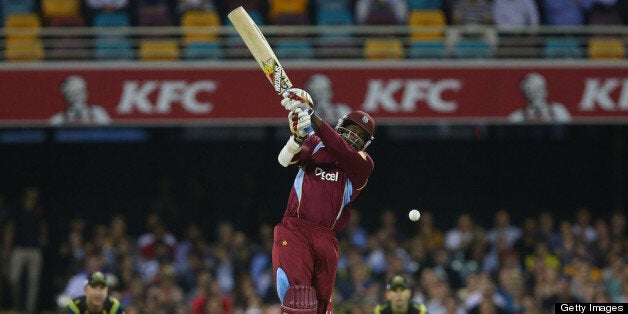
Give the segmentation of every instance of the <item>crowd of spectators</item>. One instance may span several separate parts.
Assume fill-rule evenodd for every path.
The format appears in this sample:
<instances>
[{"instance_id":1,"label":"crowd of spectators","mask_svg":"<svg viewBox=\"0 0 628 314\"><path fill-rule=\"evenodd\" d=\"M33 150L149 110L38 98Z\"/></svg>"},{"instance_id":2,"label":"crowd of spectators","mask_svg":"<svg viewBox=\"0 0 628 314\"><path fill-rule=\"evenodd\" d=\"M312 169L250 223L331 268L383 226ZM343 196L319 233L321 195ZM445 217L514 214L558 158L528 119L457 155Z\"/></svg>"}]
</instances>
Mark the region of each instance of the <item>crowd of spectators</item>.
<instances>
[{"instance_id":1,"label":"crowd of spectators","mask_svg":"<svg viewBox=\"0 0 628 314\"><path fill-rule=\"evenodd\" d=\"M123 27L183 26L180 34L171 29L169 35L140 34L132 36L122 33L113 37L96 34L95 58L101 60L134 58L132 47L138 47L140 59L147 60L153 59L162 60L240 58L240 52L229 34L220 32L200 35L188 27L214 27L230 25L227 14L240 5L244 7L259 25L322 25L326 26L375 25L444 26L481 25L494 27L472 27L468 29L451 28L446 32L435 32L427 40L443 40L447 47L440 52L446 56L460 39L481 37L480 46L491 45L480 52L474 51L470 56L493 57L495 48L516 49L501 42L498 37L516 37L518 27L530 27L529 35L536 34L536 26L545 25L568 26L603 25L628 25L628 1L622 0L292 0L288 1L270 0L243 1L239 0L83 0L75 11L71 17L64 15L53 17L45 9L45 2L54 3L48 0L28 0L35 4L29 10L39 16L37 27L45 26L62 27L66 26ZM286 51L279 43L274 43L281 58L309 59L316 55L342 58L343 54L334 51L349 45L361 45L360 37L371 39L384 36L397 40L393 45L402 46L399 53L392 53L386 58L403 58L405 48L417 41L421 42L419 31L408 29L408 33L363 34L358 32L338 34L317 34L321 41L285 40L284 46L297 46ZM72 60L89 58L88 42L75 35L52 35L51 45L45 45L37 34L31 57L24 53L17 42L7 46L7 60L60 59ZM424 52L417 48L416 52L410 48L407 54L410 58L429 57L430 52ZM617 55L625 57L625 48L617 33L607 35L618 41L612 45L622 46ZM134 45L129 41L132 37L136 41L171 39L166 43L147 42ZM11 12L6 12L10 6L0 6L0 20L4 21ZM537 53L533 48L528 52L519 54L508 52L512 57L523 57ZM453 53L453 57L464 58L464 52L460 54ZM561 33L550 32L549 35L561 37ZM329 51L314 51L320 46ZM303 34L309 40L312 34ZM378 58L367 54L365 58ZM541 39L546 33L538 33ZM578 35L571 31L565 33ZM584 41L577 46L585 45Z\"/></svg>"},{"instance_id":2,"label":"crowd of spectators","mask_svg":"<svg viewBox=\"0 0 628 314\"><path fill-rule=\"evenodd\" d=\"M406 212L380 208L375 223L362 220L363 208L353 209L349 225L338 236L341 255L334 295L334 313L371 313L377 302L382 302L386 281L396 274L405 274L412 282L414 300L424 303L430 313L481 313L491 308L500 313L552 313L554 302L628 302L628 237L625 212L617 212L595 215L594 209L582 207L569 219L558 219L554 213L546 210L513 222L509 210L499 209L489 218L474 215L473 211L448 214L452 221L435 221L433 213L424 212L420 221L407 228L402 227L397 217L405 217ZM177 232L161 214L152 213L143 218L145 225L130 225L123 214L112 215L108 221L91 221L81 217L65 217L66 225L60 226L63 236L53 248L54 256L43 264L53 264L51 281L42 283L50 288L59 307L63 307L70 298L81 295L86 274L98 270L107 274L111 291L127 309L127 313L280 313L273 284L271 256L273 221L260 221L257 230L242 230L237 221L221 221L214 230L205 230L199 221L187 221L184 229ZM20 293L22 280L14 263L19 248L30 247L34 249L47 245L45 208L37 201L39 189L32 187L25 190L20 203L16 206L0 202L4 229L3 255L12 278L7 288L12 292L12 300L3 300L2 304L34 312L32 295L25 302ZM40 293L39 298L52 298ZM33 233L26 237L25 229Z\"/></svg>"},{"instance_id":3,"label":"crowd of spectators","mask_svg":"<svg viewBox=\"0 0 628 314\"><path fill-rule=\"evenodd\" d=\"M223 24L227 24L227 13L241 4L250 12L255 11L256 16L261 17L257 21L264 24L316 24L320 22L319 15L331 11L347 11L352 18L351 22L356 25L365 24L407 24L408 14L414 10L442 10L449 25L480 24L503 26L522 25L575 25L598 24L628 24L628 4L623 0L440 0L425 1L405 0L315 0L303 1L299 0L283 1L260 0L252 1L230 0L142 0L138 1L120 0L83 0L79 9L87 25L92 25L97 14L104 12L124 12L130 17L132 25L143 25L141 14L163 14L166 18L156 21L166 26L180 25L182 15L189 11L217 11ZM284 19L277 17L283 14L283 6L288 14L303 14L305 18L299 19L290 18ZM34 1L33 10L42 14L41 1Z\"/></svg>"}]
</instances>

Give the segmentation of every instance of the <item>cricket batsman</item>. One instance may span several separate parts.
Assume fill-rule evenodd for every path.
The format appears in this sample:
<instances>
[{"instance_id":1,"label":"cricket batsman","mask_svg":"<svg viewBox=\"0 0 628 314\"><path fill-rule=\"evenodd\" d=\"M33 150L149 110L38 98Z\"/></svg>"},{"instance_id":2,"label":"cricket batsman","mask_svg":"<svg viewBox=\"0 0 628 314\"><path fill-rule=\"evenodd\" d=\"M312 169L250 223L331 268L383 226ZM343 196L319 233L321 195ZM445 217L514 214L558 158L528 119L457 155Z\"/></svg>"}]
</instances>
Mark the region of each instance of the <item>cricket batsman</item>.
<instances>
[{"instance_id":1,"label":"cricket batsman","mask_svg":"<svg viewBox=\"0 0 628 314\"><path fill-rule=\"evenodd\" d=\"M374 138L375 123L367 113L360 111L353 111L341 118L334 129L314 113L312 100L308 93L298 88L292 88L281 94L284 98L280 103L289 111L288 118L292 134L278 156L279 163L283 166L297 166L298 171L290 192L283 218L274 228L274 241L272 257L276 289L281 302L282 313L317 314L331 313L331 297L334 286L339 255L336 234L344 228L350 218L350 205L365 187L374 167L374 162L365 150Z\"/></svg>"}]
</instances>

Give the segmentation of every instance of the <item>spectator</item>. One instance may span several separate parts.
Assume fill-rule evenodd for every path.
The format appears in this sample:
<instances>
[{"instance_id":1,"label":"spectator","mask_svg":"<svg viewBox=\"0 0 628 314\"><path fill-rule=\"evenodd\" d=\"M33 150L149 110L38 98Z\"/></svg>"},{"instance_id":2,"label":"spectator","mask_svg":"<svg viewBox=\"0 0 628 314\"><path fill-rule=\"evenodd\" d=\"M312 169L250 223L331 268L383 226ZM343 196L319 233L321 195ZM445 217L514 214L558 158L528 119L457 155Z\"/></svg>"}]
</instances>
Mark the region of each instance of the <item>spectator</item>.
<instances>
[{"instance_id":1,"label":"spectator","mask_svg":"<svg viewBox=\"0 0 628 314\"><path fill-rule=\"evenodd\" d=\"M219 284L208 271L204 271L199 274L197 288L193 295L192 299L190 302L190 313L194 314L213 313L232 313L233 309L233 302L231 298L223 294L220 290Z\"/></svg>"},{"instance_id":2,"label":"spectator","mask_svg":"<svg viewBox=\"0 0 628 314\"><path fill-rule=\"evenodd\" d=\"M205 259L209 254L209 247L205 240L200 226L195 222L191 222L187 227L185 234L185 238L177 242L174 252L173 266L177 275L181 280L182 286L186 292L190 289L189 284L196 281L197 271L205 266Z\"/></svg>"},{"instance_id":3,"label":"spectator","mask_svg":"<svg viewBox=\"0 0 628 314\"><path fill-rule=\"evenodd\" d=\"M146 309L151 313L159 314L164 313L171 313L176 310L185 309L185 298L183 290L177 285L174 270L171 265L166 264L161 267L154 284L152 284L147 288Z\"/></svg>"},{"instance_id":4,"label":"spectator","mask_svg":"<svg viewBox=\"0 0 628 314\"><path fill-rule=\"evenodd\" d=\"M480 274L477 288L466 297L465 306L468 314L485 313L507 313L506 308L506 302L505 298L496 292L495 283L492 281L487 273Z\"/></svg>"},{"instance_id":5,"label":"spectator","mask_svg":"<svg viewBox=\"0 0 628 314\"><path fill-rule=\"evenodd\" d=\"M421 216L421 223L415 225L418 226L416 235L421 241L425 243L427 250L432 251L436 250L443 247L444 241L444 235L442 231L434 225L434 217L432 213L428 211L424 211Z\"/></svg>"},{"instance_id":6,"label":"spectator","mask_svg":"<svg viewBox=\"0 0 628 314\"><path fill-rule=\"evenodd\" d=\"M166 245L168 257L172 259L177 242L175 236L167 230L167 228L162 221L160 216L156 214L150 214L147 221L148 232L141 235L138 239L138 246L142 258L149 260L157 257L157 244L162 243Z\"/></svg>"},{"instance_id":7,"label":"spectator","mask_svg":"<svg viewBox=\"0 0 628 314\"><path fill-rule=\"evenodd\" d=\"M610 221L611 225L611 237L615 239L622 239L626 237L627 236L626 221L626 215L622 212L614 212L611 217Z\"/></svg>"},{"instance_id":8,"label":"spectator","mask_svg":"<svg viewBox=\"0 0 628 314\"><path fill-rule=\"evenodd\" d=\"M594 242L597 238L597 234L595 230L591 224L591 217L590 212L588 208L583 207L579 209L576 213L576 220L572 228L573 235L586 243L590 243Z\"/></svg>"},{"instance_id":9,"label":"spectator","mask_svg":"<svg viewBox=\"0 0 628 314\"><path fill-rule=\"evenodd\" d=\"M129 0L84 0L86 11L86 15L89 20L93 24L94 19L97 15L102 14L106 14L114 12L120 12L128 15L130 9Z\"/></svg>"},{"instance_id":10,"label":"spectator","mask_svg":"<svg viewBox=\"0 0 628 314\"><path fill-rule=\"evenodd\" d=\"M357 24L368 24L372 25L381 24L405 24L407 19L408 10L406 1L400 0L357 0L355 7L355 19Z\"/></svg>"},{"instance_id":11,"label":"spectator","mask_svg":"<svg viewBox=\"0 0 628 314\"><path fill-rule=\"evenodd\" d=\"M271 225L265 223L260 226L259 233L259 238L260 244L255 249L250 264L250 274L257 294L262 297L263 301L271 302L275 300L275 292L273 289L273 272L271 254L272 256L273 236L273 229Z\"/></svg>"},{"instance_id":12,"label":"spectator","mask_svg":"<svg viewBox=\"0 0 628 314\"><path fill-rule=\"evenodd\" d=\"M104 12L123 11L127 11L129 4L129 0L86 0L86 5L88 9L92 12Z\"/></svg>"},{"instance_id":13,"label":"spectator","mask_svg":"<svg viewBox=\"0 0 628 314\"><path fill-rule=\"evenodd\" d=\"M491 25L493 22L492 10L490 4L487 0L457 0L453 2L452 13L452 23L458 25Z\"/></svg>"},{"instance_id":14,"label":"spectator","mask_svg":"<svg viewBox=\"0 0 628 314\"><path fill-rule=\"evenodd\" d=\"M514 244L521 236L521 230L518 226L511 225L510 220L510 214L504 209L497 211L494 217L494 227L488 231L487 237L490 244L496 247L500 241L503 241L503 245L507 248L512 248Z\"/></svg>"},{"instance_id":15,"label":"spectator","mask_svg":"<svg viewBox=\"0 0 628 314\"><path fill-rule=\"evenodd\" d=\"M533 254L526 255L524 260L525 264L525 268L529 271L532 271L536 267L537 263L541 263L548 267L559 269L561 265L559 259L549 251L545 242L538 242L536 245L535 250Z\"/></svg>"},{"instance_id":16,"label":"spectator","mask_svg":"<svg viewBox=\"0 0 628 314\"><path fill-rule=\"evenodd\" d=\"M522 236L517 240L513 246L520 255L523 256L533 253L539 236L539 232L537 228L537 223L535 219L531 217L527 217L524 221L522 231Z\"/></svg>"},{"instance_id":17,"label":"spectator","mask_svg":"<svg viewBox=\"0 0 628 314\"><path fill-rule=\"evenodd\" d=\"M474 238L474 225L470 215L465 213L458 216L456 226L446 232L445 239L445 247L453 253L460 253L466 251L470 246Z\"/></svg>"},{"instance_id":18,"label":"spectator","mask_svg":"<svg viewBox=\"0 0 628 314\"><path fill-rule=\"evenodd\" d=\"M433 269L424 269L422 275L422 287L426 294L427 298L424 302L428 313L444 313L446 310L446 306L445 302L450 294L449 287L445 278L440 276L444 275Z\"/></svg>"},{"instance_id":19,"label":"spectator","mask_svg":"<svg viewBox=\"0 0 628 314\"><path fill-rule=\"evenodd\" d=\"M186 12L191 11L211 11L215 10L215 8L213 0L176 0L176 11L179 18L181 18Z\"/></svg>"},{"instance_id":20,"label":"spectator","mask_svg":"<svg viewBox=\"0 0 628 314\"><path fill-rule=\"evenodd\" d=\"M555 229L554 216L549 212L545 211L539 214L537 239L538 239L547 243L551 251L554 251L556 247L560 246L560 235Z\"/></svg>"},{"instance_id":21,"label":"spectator","mask_svg":"<svg viewBox=\"0 0 628 314\"><path fill-rule=\"evenodd\" d=\"M543 0L542 4L545 15L545 24L552 25L585 25L585 0Z\"/></svg>"},{"instance_id":22,"label":"spectator","mask_svg":"<svg viewBox=\"0 0 628 314\"><path fill-rule=\"evenodd\" d=\"M43 253L42 248L48 244L48 225L43 208L40 202L40 188L33 186L24 188L21 200L17 207L13 210L5 228L3 248L3 260L9 260L9 282L11 286L12 304L15 309L22 310L29 314L37 312L39 286L43 261ZM27 298L22 298L23 285L22 276L25 269L27 280L25 289Z\"/></svg>"},{"instance_id":23,"label":"spectator","mask_svg":"<svg viewBox=\"0 0 628 314\"><path fill-rule=\"evenodd\" d=\"M534 0L493 0L493 16L495 24L499 27L538 26L540 23L539 13L538 8Z\"/></svg>"},{"instance_id":24,"label":"spectator","mask_svg":"<svg viewBox=\"0 0 628 314\"><path fill-rule=\"evenodd\" d=\"M626 269L626 263L621 255L612 255L609 260L609 265L604 269L602 274L606 290L611 298L612 302L621 302L622 286L622 282L624 281L623 274L624 269Z\"/></svg>"},{"instance_id":25,"label":"spectator","mask_svg":"<svg viewBox=\"0 0 628 314\"><path fill-rule=\"evenodd\" d=\"M622 19L618 11L617 0L589 0L588 9L587 24L592 25L622 25Z\"/></svg>"},{"instance_id":26,"label":"spectator","mask_svg":"<svg viewBox=\"0 0 628 314\"><path fill-rule=\"evenodd\" d=\"M448 283L450 287L456 290L463 286L463 281L461 276L458 270L454 269L451 264L449 258L448 252L443 248L437 248L433 254L433 269L438 275L438 277L442 279Z\"/></svg>"}]
</instances>

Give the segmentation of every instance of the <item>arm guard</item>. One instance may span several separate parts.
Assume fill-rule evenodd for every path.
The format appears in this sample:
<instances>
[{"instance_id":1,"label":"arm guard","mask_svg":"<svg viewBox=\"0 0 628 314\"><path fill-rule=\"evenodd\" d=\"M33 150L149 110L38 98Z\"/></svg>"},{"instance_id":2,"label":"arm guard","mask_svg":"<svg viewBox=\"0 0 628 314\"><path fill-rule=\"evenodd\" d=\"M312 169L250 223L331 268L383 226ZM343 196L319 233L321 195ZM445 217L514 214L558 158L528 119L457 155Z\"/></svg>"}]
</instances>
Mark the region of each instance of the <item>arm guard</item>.
<instances>
[{"instance_id":1,"label":"arm guard","mask_svg":"<svg viewBox=\"0 0 628 314\"><path fill-rule=\"evenodd\" d=\"M278 161L284 168L294 163L292 160L296 154L298 154L301 150L301 144L303 143L298 143L292 135L280 152L278 156Z\"/></svg>"}]
</instances>

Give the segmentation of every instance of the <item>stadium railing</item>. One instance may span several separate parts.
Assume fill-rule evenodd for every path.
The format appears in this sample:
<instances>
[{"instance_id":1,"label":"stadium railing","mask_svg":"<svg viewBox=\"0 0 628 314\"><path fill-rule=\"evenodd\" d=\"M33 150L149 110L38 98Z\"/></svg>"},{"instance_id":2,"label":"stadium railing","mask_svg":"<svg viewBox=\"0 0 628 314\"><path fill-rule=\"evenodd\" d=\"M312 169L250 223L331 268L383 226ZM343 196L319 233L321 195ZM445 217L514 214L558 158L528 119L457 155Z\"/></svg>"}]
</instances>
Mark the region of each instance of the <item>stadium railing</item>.
<instances>
[{"instance_id":1,"label":"stadium railing","mask_svg":"<svg viewBox=\"0 0 628 314\"><path fill-rule=\"evenodd\" d=\"M455 26L439 27L328 25L310 26L269 26L260 26L272 46L279 50L286 46L293 50L277 53L293 59L363 59L367 57L368 41L388 38L398 48L399 42L404 51L400 54L390 54L391 59L420 59L427 54L432 58L459 59L497 58L504 59L531 59L556 58L579 59L625 59L628 42L628 26L594 26L560 27L540 26L532 28L501 28L490 26ZM0 61L97 60L140 60L146 52L141 51L148 41L161 41L174 42L178 51L175 60L198 59L243 59L251 57L232 26L196 27L35 27L0 28ZM415 35L420 32L443 35L424 38ZM190 38L216 38L209 40L191 41ZM299 45L282 45L293 42L303 43ZM424 54L420 49L427 49Z\"/></svg>"}]
</instances>

